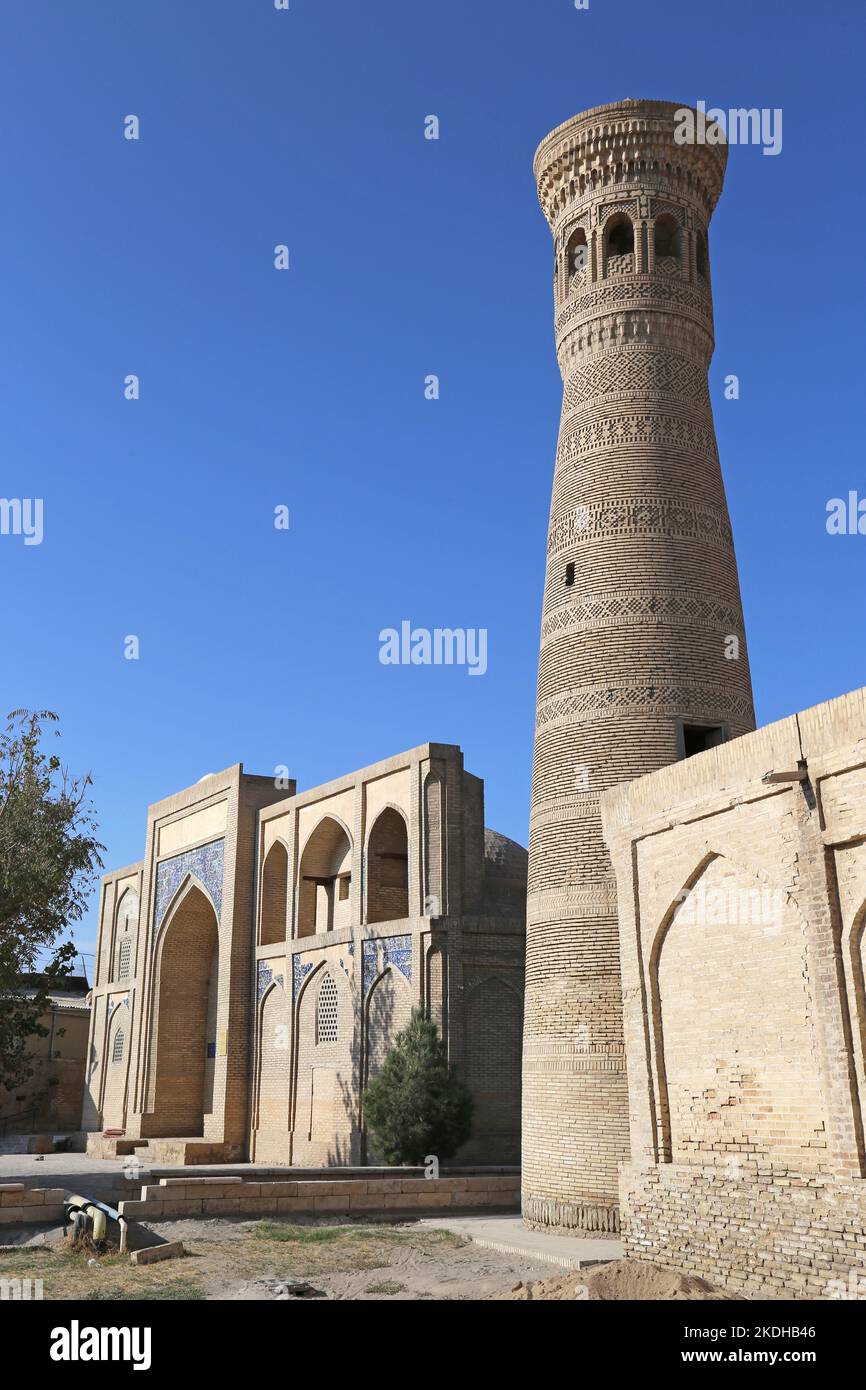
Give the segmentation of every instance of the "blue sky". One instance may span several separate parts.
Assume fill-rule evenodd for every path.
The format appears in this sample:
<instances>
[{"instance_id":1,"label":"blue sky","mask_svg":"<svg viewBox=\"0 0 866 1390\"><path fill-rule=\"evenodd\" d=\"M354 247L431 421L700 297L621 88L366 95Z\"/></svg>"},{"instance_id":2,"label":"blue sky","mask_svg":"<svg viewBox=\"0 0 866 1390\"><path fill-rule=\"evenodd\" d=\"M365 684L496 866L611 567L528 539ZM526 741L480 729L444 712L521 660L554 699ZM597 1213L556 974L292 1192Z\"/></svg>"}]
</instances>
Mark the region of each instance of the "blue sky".
<instances>
[{"instance_id":1,"label":"blue sky","mask_svg":"<svg viewBox=\"0 0 866 1390\"><path fill-rule=\"evenodd\" d=\"M282 13L268 0L6 0L0 22L3 320L0 348L2 496L44 498L45 538L38 547L0 536L3 707L51 707L62 717L64 755L73 771L89 770L109 866L141 856L147 804L237 760L260 774L286 763L304 788L428 739L462 744L469 768L486 779L487 823L526 843L544 543L561 387L553 352L550 235L535 198L530 159L540 138L580 109L627 96L783 109L783 152L733 147L711 241L718 344L710 380L741 570L758 714L764 723L864 683L864 537L826 534L827 499L866 489L862 442L862 6L841 0L830 9L800 0L733 0L721 7L666 0L594 0L580 13L571 0L295 1ZM380 665L378 631L400 623L488 629L488 671ZM723 400L725 374L740 376L741 400ZM274 245L289 245L291 270L273 269ZM126 374L140 375L141 400L124 400ZM126 115L140 116L140 141L122 138ZM425 401L424 377L440 376L441 399ZM140 660L123 659L126 635L140 637ZM441 139L423 139L426 115L439 116ZM273 529L276 505L290 508L290 530ZM92 950L93 914L77 935Z\"/></svg>"}]
</instances>

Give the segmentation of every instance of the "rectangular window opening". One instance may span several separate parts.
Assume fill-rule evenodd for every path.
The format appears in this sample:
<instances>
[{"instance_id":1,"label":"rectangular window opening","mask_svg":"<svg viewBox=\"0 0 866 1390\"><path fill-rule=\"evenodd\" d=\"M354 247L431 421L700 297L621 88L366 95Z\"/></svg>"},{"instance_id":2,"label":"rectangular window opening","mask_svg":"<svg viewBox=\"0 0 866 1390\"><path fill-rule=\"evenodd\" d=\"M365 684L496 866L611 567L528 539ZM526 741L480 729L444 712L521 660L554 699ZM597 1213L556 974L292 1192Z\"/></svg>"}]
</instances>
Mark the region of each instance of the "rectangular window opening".
<instances>
[{"instance_id":1,"label":"rectangular window opening","mask_svg":"<svg viewBox=\"0 0 866 1390\"><path fill-rule=\"evenodd\" d=\"M727 741L727 728L722 725L711 725L691 724L683 722L681 726L682 742L682 756L687 758L717 746Z\"/></svg>"}]
</instances>

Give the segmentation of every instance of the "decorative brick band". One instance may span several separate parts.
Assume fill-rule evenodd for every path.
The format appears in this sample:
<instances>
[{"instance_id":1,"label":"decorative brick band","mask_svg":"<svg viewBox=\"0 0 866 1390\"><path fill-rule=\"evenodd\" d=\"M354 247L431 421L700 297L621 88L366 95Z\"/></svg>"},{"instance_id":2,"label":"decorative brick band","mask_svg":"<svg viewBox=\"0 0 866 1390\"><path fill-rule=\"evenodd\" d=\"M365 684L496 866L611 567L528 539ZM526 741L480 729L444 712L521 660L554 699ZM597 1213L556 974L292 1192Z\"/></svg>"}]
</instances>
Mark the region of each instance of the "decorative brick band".
<instances>
[{"instance_id":1,"label":"decorative brick band","mask_svg":"<svg viewBox=\"0 0 866 1390\"><path fill-rule=\"evenodd\" d=\"M669 414L646 413L618 414L569 427L570 416L564 420L559 442L557 466L561 468L577 462L582 456L606 450L640 446L672 448L715 458L717 453L714 430L687 418Z\"/></svg>"},{"instance_id":2,"label":"decorative brick band","mask_svg":"<svg viewBox=\"0 0 866 1390\"><path fill-rule=\"evenodd\" d=\"M614 285L597 286L574 295L556 317L556 330L558 337L592 315L596 311L609 312L613 306L619 309L657 307L665 308L673 307L680 312L686 311L708 327L712 327L712 306L708 287L692 287L680 281L661 280L656 276L647 275L624 278Z\"/></svg>"},{"instance_id":3,"label":"decorative brick band","mask_svg":"<svg viewBox=\"0 0 866 1390\"><path fill-rule=\"evenodd\" d=\"M531 1227L538 1229L554 1227L591 1232L619 1233L620 1228L619 1209L617 1205L602 1205L590 1203L573 1203L530 1197L524 1199L522 1210L524 1222Z\"/></svg>"},{"instance_id":4,"label":"decorative brick band","mask_svg":"<svg viewBox=\"0 0 866 1390\"><path fill-rule=\"evenodd\" d=\"M752 702L749 693L722 686L698 686L644 685L637 683L618 682L610 685L586 686L572 694L554 697L538 704L536 721L538 730L565 718L572 723L586 722L619 714L626 709L651 709L654 713L674 716L695 709L712 710L718 718L725 717L738 724L749 723L752 715Z\"/></svg>"},{"instance_id":5,"label":"decorative brick band","mask_svg":"<svg viewBox=\"0 0 866 1390\"><path fill-rule=\"evenodd\" d=\"M694 539L704 544L728 550L733 546L730 523L719 509L674 503L665 499L637 497L577 508L552 521L548 538L548 555L552 556L560 551L579 544L598 542L614 536L646 536L655 535L668 539Z\"/></svg>"},{"instance_id":6,"label":"decorative brick band","mask_svg":"<svg viewBox=\"0 0 866 1390\"><path fill-rule=\"evenodd\" d=\"M741 631L743 620L741 611L720 600L708 599L687 590L662 592L646 590L632 590L623 592L583 595L574 601L546 613L542 625L542 643L560 635L602 627L624 626L639 623L653 622L705 627L710 630L733 634Z\"/></svg>"}]
</instances>

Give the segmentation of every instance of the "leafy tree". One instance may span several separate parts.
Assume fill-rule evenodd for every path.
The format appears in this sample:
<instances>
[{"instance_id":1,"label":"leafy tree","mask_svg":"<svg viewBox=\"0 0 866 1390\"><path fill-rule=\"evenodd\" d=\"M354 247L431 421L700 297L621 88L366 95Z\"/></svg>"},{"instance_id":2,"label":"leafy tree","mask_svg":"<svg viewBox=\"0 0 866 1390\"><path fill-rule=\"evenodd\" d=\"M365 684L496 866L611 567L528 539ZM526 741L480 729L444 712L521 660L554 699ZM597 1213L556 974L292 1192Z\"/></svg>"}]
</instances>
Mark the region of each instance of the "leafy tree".
<instances>
[{"instance_id":1,"label":"leafy tree","mask_svg":"<svg viewBox=\"0 0 866 1390\"><path fill-rule=\"evenodd\" d=\"M364 1099L364 1118L374 1147L388 1164L420 1164L429 1155L436 1155L442 1163L450 1158L470 1136L473 1104L470 1094L448 1061L445 1046L438 1036L436 1026L421 1008L415 1008L407 1027L398 1035L380 1070L367 1088Z\"/></svg>"},{"instance_id":2,"label":"leafy tree","mask_svg":"<svg viewBox=\"0 0 866 1390\"><path fill-rule=\"evenodd\" d=\"M102 867L92 806L86 796L91 777L71 778L58 757L42 748L46 724L57 724L57 716L49 711L13 711L0 737L0 1080L8 1091L21 1084L33 1073L28 1054L28 1038L48 1035L39 1021L51 989L72 971L76 950L72 941L63 939L73 923L81 918L97 870ZM26 999L18 992L22 976L32 974L47 953L49 963L41 965L34 996Z\"/></svg>"}]
</instances>

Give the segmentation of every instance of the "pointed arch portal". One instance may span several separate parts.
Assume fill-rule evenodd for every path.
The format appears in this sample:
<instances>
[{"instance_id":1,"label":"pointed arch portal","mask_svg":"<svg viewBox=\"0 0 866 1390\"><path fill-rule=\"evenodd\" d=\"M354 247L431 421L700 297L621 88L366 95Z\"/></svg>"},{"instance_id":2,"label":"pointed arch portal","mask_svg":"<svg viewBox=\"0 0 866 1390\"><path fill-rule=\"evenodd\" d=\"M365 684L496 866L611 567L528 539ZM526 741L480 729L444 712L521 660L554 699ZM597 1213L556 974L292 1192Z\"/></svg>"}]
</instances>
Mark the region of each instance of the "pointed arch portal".
<instances>
[{"instance_id":1,"label":"pointed arch portal","mask_svg":"<svg viewBox=\"0 0 866 1390\"><path fill-rule=\"evenodd\" d=\"M218 982L218 926L214 907L204 892L193 883L176 907L164 931L159 957L156 1039L157 1053L154 1116L158 1132L168 1135L191 1137L203 1135L205 1118L213 1108Z\"/></svg>"}]
</instances>

